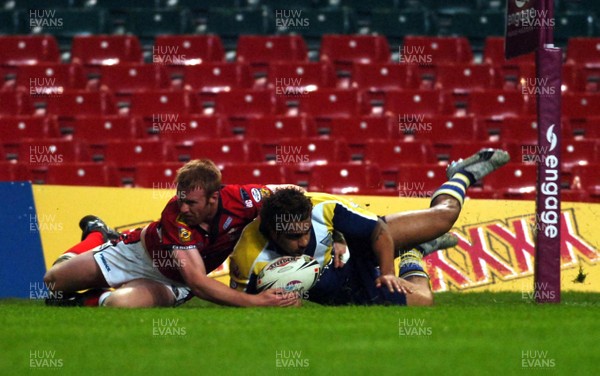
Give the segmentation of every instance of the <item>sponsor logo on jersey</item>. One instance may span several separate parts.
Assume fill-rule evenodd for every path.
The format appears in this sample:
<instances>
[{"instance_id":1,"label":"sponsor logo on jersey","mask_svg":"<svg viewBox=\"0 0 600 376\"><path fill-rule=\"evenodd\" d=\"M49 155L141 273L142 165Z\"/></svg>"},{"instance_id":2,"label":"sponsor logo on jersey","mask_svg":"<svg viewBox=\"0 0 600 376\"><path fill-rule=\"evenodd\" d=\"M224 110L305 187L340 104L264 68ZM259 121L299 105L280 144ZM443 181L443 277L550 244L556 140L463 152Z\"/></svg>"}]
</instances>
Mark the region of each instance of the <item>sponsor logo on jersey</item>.
<instances>
[{"instance_id":1,"label":"sponsor logo on jersey","mask_svg":"<svg viewBox=\"0 0 600 376\"><path fill-rule=\"evenodd\" d=\"M251 208L253 207L253 203L251 199L249 199L244 201L244 204L246 208Z\"/></svg>"},{"instance_id":2,"label":"sponsor logo on jersey","mask_svg":"<svg viewBox=\"0 0 600 376\"><path fill-rule=\"evenodd\" d=\"M328 232L326 236L319 242L327 247L331 247L333 244L333 238L332 233Z\"/></svg>"},{"instance_id":3,"label":"sponsor logo on jersey","mask_svg":"<svg viewBox=\"0 0 600 376\"><path fill-rule=\"evenodd\" d=\"M223 225L223 230L225 230L229 227L233 220L234 219L230 216L228 216L228 217L225 221Z\"/></svg>"},{"instance_id":4,"label":"sponsor logo on jersey","mask_svg":"<svg viewBox=\"0 0 600 376\"><path fill-rule=\"evenodd\" d=\"M240 188L240 192L241 200L244 201L249 200L250 198L250 196L246 190L242 188Z\"/></svg>"},{"instance_id":5,"label":"sponsor logo on jersey","mask_svg":"<svg viewBox=\"0 0 600 376\"><path fill-rule=\"evenodd\" d=\"M181 242L187 242L191 241L191 237L192 235L190 231L184 228L180 227L179 230L179 238Z\"/></svg>"},{"instance_id":6,"label":"sponsor logo on jersey","mask_svg":"<svg viewBox=\"0 0 600 376\"><path fill-rule=\"evenodd\" d=\"M257 203L261 201L262 197L260 190L256 188L252 188L251 191L252 196Z\"/></svg>"},{"instance_id":7,"label":"sponsor logo on jersey","mask_svg":"<svg viewBox=\"0 0 600 376\"><path fill-rule=\"evenodd\" d=\"M265 188L261 188L260 191L262 197L268 197L270 195L271 191L269 189Z\"/></svg>"}]
</instances>

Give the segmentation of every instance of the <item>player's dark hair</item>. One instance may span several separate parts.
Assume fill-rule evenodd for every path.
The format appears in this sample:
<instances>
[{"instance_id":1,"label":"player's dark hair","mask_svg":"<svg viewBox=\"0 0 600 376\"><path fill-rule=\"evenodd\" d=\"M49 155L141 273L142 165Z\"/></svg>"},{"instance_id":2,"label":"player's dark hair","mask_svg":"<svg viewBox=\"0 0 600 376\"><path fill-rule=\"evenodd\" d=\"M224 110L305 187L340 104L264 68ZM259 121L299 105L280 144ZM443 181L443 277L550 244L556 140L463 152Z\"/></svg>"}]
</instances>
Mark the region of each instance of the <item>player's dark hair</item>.
<instances>
[{"instance_id":1,"label":"player's dark hair","mask_svg":"<svg viewBox=\"0 0 600 376\"><path fill-rule=\"evenodd\" d=\"M177 171L175 182L177 185L177 189L181 191L187 191L201 188L205 190L207 196L211 195L221 187L221 173L218 167L210 159L196 159L188 162Z\"/></svg>"},{"instance_id":2,"label":"player's dark hair","mask_svg":"<svg viewBox=\"0 0 600 376\"><path fill-rule=\"evenodd\" d=\"M263 205L260 211L260 218L261 220L260 231L268 238L268 230L275 230L277 227L277 222L283 219L288 221L291 219L295 221L303 221L311 216L312 207L312 203L308 197L301 190L291 187L275 190L277 191L263 199Z\"/></svg>"}]
</instances>

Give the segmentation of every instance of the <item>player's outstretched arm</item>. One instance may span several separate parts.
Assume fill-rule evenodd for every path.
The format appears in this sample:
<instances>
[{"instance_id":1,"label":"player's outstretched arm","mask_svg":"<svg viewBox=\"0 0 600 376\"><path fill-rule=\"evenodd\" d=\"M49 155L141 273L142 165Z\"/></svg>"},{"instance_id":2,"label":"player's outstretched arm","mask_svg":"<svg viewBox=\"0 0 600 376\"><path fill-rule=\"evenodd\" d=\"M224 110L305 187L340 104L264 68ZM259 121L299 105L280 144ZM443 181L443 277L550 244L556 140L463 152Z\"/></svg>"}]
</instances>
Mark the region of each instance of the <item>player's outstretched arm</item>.
<instances>
[{"instance_id":1,"label":"player's outstretched arm","mask_svg":"<svg viewBox=\"0 0 600 376\"><path fill-rule=\"evenodd\" d=\"M178 261L181 266L181 273L186 283L192 290L193 294L198 297L218 304L243 307L250 306L291 306L297 303L297 297L293 294L284 294L277 290L269 290L257 295L246 294L235 290L207 276L206 270L201 257L196 249L192 249L184 251L178 251L174 252L174 256Z\"/></svg>"},{"instance_id":2,"label":"player's outstretched arm","mask_svg":"<svg viewBox=\"0 0 600 376\"><path fill-rule=\"evenodd\" d=\"M371 236L371 245L378 259L380 268L381 275L376 280L376 287L380 288L383 284L391 292L397 291L406 294L413 293L410 284L404 283L405 281L395 275L394 266L394 242L388 228L386 223L379 219L377 224L374 229Z\"/></svg>"}]
</instances>

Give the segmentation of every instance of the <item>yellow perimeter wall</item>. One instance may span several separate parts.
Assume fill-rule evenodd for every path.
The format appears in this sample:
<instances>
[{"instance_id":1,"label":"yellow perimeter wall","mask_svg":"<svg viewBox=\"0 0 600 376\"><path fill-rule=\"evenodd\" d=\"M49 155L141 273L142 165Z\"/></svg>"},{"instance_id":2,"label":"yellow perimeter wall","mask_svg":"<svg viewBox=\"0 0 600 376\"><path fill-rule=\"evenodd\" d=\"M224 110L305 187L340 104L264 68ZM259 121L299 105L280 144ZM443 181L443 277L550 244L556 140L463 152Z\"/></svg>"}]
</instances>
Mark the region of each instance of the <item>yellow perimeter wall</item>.
<instances>
[{"instance_id":1,"label":"yellow perimeter wall","mask_svg":"<svg viewBox=\"0 0 600 376\"><path fill-rule=\"evenodd\" d=\"M457 247L431 255L424 260L435 291L459 290L466 291L493 290L531 292L533 285L533 238L535 205L533 201L510 201L468 200L453 231L459 236L460 241ZM91 214L99 216L111 226L120 229L137 227L158 218L166 202L173 195L173 191L149 189L100 188L33 185L33 189L46 267L50 266L57 256L80 240L81 232L78 226L79 218ZM562 290L600 291L600 230L600 204L578 203L562 203L563 224L561 253L562 263ZM421 209L430 206L427 199L383 197L353 196L352 200L380 215L403 211ZM228 283L227 269L226 264L213 274L224 283ZM574 282L581 267L587 276L583 283Z\"/></svg>"}]
</instances>

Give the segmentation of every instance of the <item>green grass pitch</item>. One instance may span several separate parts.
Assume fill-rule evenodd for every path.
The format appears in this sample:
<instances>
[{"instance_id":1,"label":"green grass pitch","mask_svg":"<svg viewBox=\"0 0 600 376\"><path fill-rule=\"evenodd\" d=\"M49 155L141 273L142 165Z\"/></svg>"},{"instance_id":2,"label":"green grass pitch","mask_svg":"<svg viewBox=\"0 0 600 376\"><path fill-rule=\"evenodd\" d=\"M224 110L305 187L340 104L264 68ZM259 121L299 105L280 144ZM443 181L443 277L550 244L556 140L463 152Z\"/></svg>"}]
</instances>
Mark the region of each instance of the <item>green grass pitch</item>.
<instances>
[{"instance_id":1,"label":"green grass pitch","mask_svg":"<svg viewBox=\"0 0 600 376\"><path fill-rule=\"evenodd\" d=\"M436 295L436 307L323 307L308 303L298 309L256 308L250 309L219 307L196 299L176 309L105 309L45 307L40 300L0 300L0 375L250 375L254 374L277 375L303 374L326 375L582 375L598 374L600 367L600 294L563 293L561 305L538 305L523 297L522 293L441 293Z\"/></svg>"}]
</instances>

